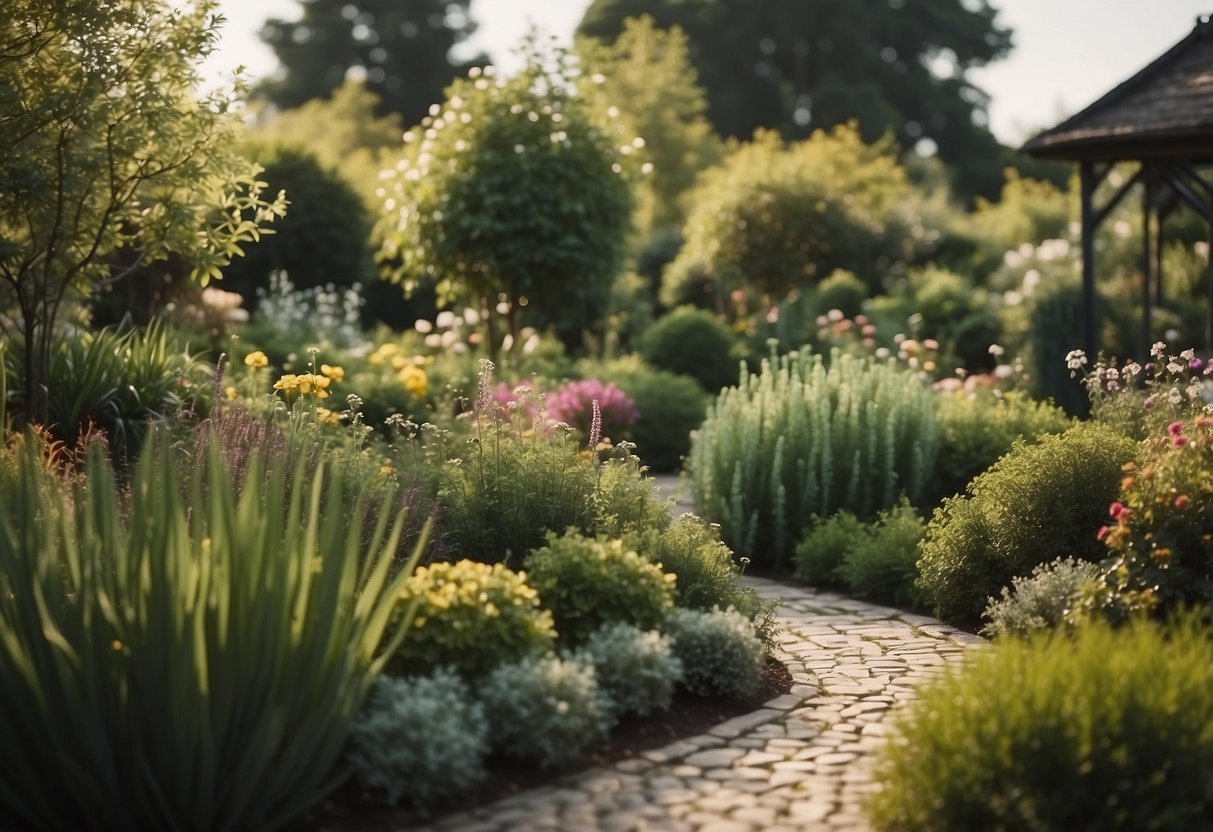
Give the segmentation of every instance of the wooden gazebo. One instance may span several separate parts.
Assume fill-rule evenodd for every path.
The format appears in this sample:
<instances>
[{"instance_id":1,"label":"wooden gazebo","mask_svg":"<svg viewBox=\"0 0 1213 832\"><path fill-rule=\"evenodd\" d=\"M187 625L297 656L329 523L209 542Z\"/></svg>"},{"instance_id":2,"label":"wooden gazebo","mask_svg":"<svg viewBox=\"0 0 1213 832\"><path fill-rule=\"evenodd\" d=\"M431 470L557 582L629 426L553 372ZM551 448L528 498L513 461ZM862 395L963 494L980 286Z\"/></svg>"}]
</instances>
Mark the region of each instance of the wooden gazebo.
<instances>
[{"instance_id":1,"label":"wooden gazebo","mask_svg":"<svg viewBox=\"0 0 1213 832\"><path fill-rule=\"evenodd\" d=\"M1198 19L1192 32L1157 59L1074 116L1028 141L1021 150L1038 158L1079 162L1081 178L1081 231L1083 299L1082 342L1088 356L1096 351L1096 312L1094 235L1098 227L1130 190L1142 186L1143 355L1149 353L1152 310L1162 291L1161 261L1163 220L1182 202L1191 206L1210 223L1211 250L1213 246L1213 183L1201 169L1213 162L1213 23L1207 15ZM1094 194L1117 162L1137 162L1136 172L1097 207ZM1213 312L1206 312L1205 348L1213 350ZM1213 308L1213 264L1206 281L1206 302Z\"/></svg>"}]
</instances>

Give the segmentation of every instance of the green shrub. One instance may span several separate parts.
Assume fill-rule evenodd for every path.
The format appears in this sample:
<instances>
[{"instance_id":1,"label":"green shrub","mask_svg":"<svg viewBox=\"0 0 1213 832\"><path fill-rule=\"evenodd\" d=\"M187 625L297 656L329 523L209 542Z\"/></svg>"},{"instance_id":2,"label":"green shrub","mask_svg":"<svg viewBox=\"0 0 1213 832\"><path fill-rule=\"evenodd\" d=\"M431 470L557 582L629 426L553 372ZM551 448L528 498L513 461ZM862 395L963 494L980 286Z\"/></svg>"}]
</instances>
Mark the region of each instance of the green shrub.
<instances>
[{"instance_id":1,"label":"green shrub","mask_svg":"<svg viewBox=\"0 0 1213 832\"><path fill-rule=\"evenodd\" d=\"M471 691L458 675L448 669L440 669L427 676L412 678L379 677L360 713L351 726L347 759L360 786L383 794L390 805L404 803L422 809L471 791L485 776L484 760L488 752L489 726L482 705L471 697Z\"/></svg>"},{"instance_id":2,"label":"green shrub","mask_svg":"<svg viewBox=\"0 0 1213 832\"><path fill-rule=\"evenodd\" d=\"M659 369L695 378L706 391L713 394L737 382L738 374L737 339L729 328L708 311L688 306L682 306L665 315L650 327L641 339L639 350L645 361Z\"/></svg>"},{"instance_id":3,"label":"green shrub","mask_svg":"<svg viewBox=\"0 0 1213 832\"><path fill-rule=\"evenodd\" d=\"M1059 408L1048 403L1038 402L1020 393L1012 392L996 396L991 391L979 392L957 391L953 393L941 393L937 400L936 408L939 442L934 474L928 483L919 502L924 507L933 506L944 498L963 493L971 480L990 467L1019 440L1031 442L1046 434L1062 432L1074 422Z\"/></svg>"},{"instance_id":4,"label":"green shrub","mask_svg":"<svg viewBox=\"0 0 1213 832\"><path fill-rule=\"evenodd\" d=\"M540 606L539 594L526 582L526 575L509 570L501 564L487 564L462 559L453 563L436 563L418 567L400 591L393 620L396 627L412 617L408 637L390 662L394 674L426 674L441 666L450 666L466 679L475 679L505 661L513 661L544 652L553 646L556 635L551 614Z\"/></svg>"},{"instance_id":5,"label":"green shrub","mask_svg":"<svg viewBox=\"0 0 1213 832\"><path fill-rule=\"evenodd\" d=\"M639 416L626 435L636 446L636 454L652 471L669 472L678 470L691 445L691 435L703 422L709 398L701 386L690 377L653 369L636 359L629 357L605 363L599 371L602 378L611 380L635 402Z\"/></svg>"},{"instance_id":6,"label":"green shrub","mask_svg":"<svg viewBox=\"0 0 1213 832\"><path fill-rule=\"evenodd\" d=\"M859 598L879 603L909 605L915 600L914 585L917 573L918 548L924 534L926 524L913 507L905 502L885 512L881 512L864 534L859 536L847 551L836 572L851 594Z\"/></svg>"},{"instance_id":7,"label":"green shrub","mask_svg":"<svg viewBox=\"0 0 1213 832\"><path fill-rule=\"evenodd\" d=\"M914 499L931 473L935 452L936 436L932 395L913 374L890 363L833 352L828 369L821 355L793 353L764 360L760 372L743 378L739 387L723 391L710 411L692 447L690 462L695 503L707 517L721 524L724 542L765 565L780 566L802 532L804 523L811 515L827 516L843 508L863 518L892 505L902 493Z\"/></svg>"},{"instance_id":8,"label":"green shrub","mask_svg":"<svg viewBox=\"0 0 1213 832\"><path fill-rule=\"evenodd\" d=\"M1069 413L1083 417L1090 411L1090 402L1081 382L1075 379L1067 367L1066 355L1080 345L1077 325L1083 313L1082 288L1076 280L1067 279L1053 282L1044 282L1028 310L1028 368L1034 394L1039 398L1049 398Z\"/></svg>"},{"instance_id":9,"label":"green shrub","mask_svg":"<svg viewBox=\"0 0 1213 832\"><path fill-rule=\"evenodd\" d=\"M1096 534L1119 485L1123 465L1133 457L1136 444L1109 427L1095 423L1081 423L1058 435L1045 436L1035 445L1019 444L971 483L968 495L946 499L931 519L921 548L918 587L937 615L946 620L977 620L989 597L994 596L1015 577L1027 575L1037 565L1068 554L1086 560L1097 560L1104 554Z\"/></svg>"},{"instance_id":10,"label":"green shrub","mask_svg":"<svg viewBox=\"0 0 1213 832\"><path fill-rule=\"evenodd\" d=\"M669 617L666 629L673 642L674 652L683 667L682 684L695 695L744 699L753 694L759 686L767 654L766 646L749 620L736 610L713 610L709 611L678 609Z\"/></svg>"},{"instance_id":11,"label":"green shrub","mask_svg":"<svg viewBox=\"0 0 1213 832\"><path fill-rule=\"evenodd\" d=\"M1026 641L1014 640L977 653L965 667L924 690L895 723L893 737L883 750L874 780L882 784L869 809L876 828L884 830L1176 830L1207 829L1213 822L1213 799L1208 776L1213 767L1213 644L1205 627L1188 621L1169 631L1139 620L1120 632L1100 623L1071 634L1055 632Z\"/></svg>"},{"instance_id":12,"label":"green shrub","mask_svg":"<svg viewBox=\"0 0 1213 832\"><path fill-rule=\"evenodd\" d=\"M543 768L553 769L576 760L588 745L604 737L611 726L611 709L597 683L594 667L581 661L551 657L536 657L499 666L484 681L479 694L493 731L492 742L497 751L512 758L536 763Z\"/></svg>"},{"instance_id":13,"label":"green shrub","mask_svg":"<svg viewBox=\"0 0 1213 832\"><path fill-rule=\"evenodd\" d=\"M849 511L840 511L827 518L816 521L795 549L796 564L795 575L817 587L841 587L843 583L838 573L849 550L867 531L866 524Z\"/></svg>"},{"instance_id":14,"label":"green shrub","mask_svg":"<svg viewBox=\"0 0 1213 832\"><path fill-rule=\"evenodd\" d=\"M673 654L670 639L656 630L645 631L629 624L617 622L605 626L593 632L577 655L584 662L591 664L595 669L598 682L606 696L612 715L635 714L643 716L669 708L676 687L682 675L682 665Z\"/></svg>"},{"instance_id":15,"label":"green shrub","mask_svg":"<svg viewBox=\"0 0 1213 832\"><path fill-rule=\"evenodd\" d=\"M621 539L587 538L573 530L561 536L549 532L546 546L536 549L526 561L528 579L538 592L542 605L553 614L559 639L566 645L579 645L603 625L622 621L643 629L658 628L673 607L675 577L633 550L625 548Z\"/></svg>"},{"instance_id":16,"label":"green shrub","mask_svg":"<svg viewBox=\"0 0 1213 832\"><path fill-rule=\"evenodd\" d=\"M199 464L207 468L208 494L194 487L183 497L166 441L157 453L145 448L127 483L120 486L97 452L89 457L85 476L68 489L46 486L47 475L34 450L24 457L15 487L0 496L0 568L7 591L0 593L0 735L5 736L0 821L5 827L50 829L269 828L280 825L326 795L351 721L401 634L381 646L395 596L408 574L407 568L389 583L387 577L403 518L388 529L388 512L383 510L368 540L358 519L318 511L322 498L342 505L340 480L285 478L280 457L267 463L267 477L248 477L239 498L234 494L215 441Z\"/></svg>"},{"instance_id":17,"label":"green shrub","mask_svg":"<svg viewBox=\"0 0 1213 832\"><path fill-rule=\"evenodd\" d=\"M812 296L814 309L820 314L825 314L831 310L838 309L846 318L852 318L863 312L863 303L869 296L868 286L853 273L842 269L837 269L816 286Z\"/></svg>"},{"instance_id":18,"label":"green shrub","mask_svg":"<svg viewBox=\"0 0 1213 832\"><path fill-rule=\"evenodd\" d=\"M1013 635L1028 635L1035 631L1055 628L1063 623L1086 585L1094 582L1100 573L1099 566L1090 562L1059 558L1048 563L1039 565L1027 576L1014 577L1010 587L1002 587L1000 598L990 598L982 616L987 622L982 633L993 638L1004 638Z\"/></svg>"}]
</instances>

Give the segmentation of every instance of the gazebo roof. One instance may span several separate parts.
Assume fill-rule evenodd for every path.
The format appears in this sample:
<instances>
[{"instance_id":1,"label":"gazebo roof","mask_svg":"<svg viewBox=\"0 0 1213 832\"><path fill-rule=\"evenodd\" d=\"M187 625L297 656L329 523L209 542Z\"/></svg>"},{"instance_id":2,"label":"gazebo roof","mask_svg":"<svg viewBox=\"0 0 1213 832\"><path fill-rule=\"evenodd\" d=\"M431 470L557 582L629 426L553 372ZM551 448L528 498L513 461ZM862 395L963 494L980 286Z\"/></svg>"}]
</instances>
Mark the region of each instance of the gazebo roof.
<instances>
[{"instance_id":1,"label":"gazebo roof","mask_svg":"<svg viewBox=\"0 0 1213 832\"><path fill-rule=\"evenodd\" d=\"M1154 61L1080 112L1055 127L1036 136L1023 146L1022 151L1036 157L1071 161L1140 159L1149 157L1182 156L1199 163L1213 159L1213 22L1207 16L1198 19L1191 33Z\"/></svg>"}]
</instances>

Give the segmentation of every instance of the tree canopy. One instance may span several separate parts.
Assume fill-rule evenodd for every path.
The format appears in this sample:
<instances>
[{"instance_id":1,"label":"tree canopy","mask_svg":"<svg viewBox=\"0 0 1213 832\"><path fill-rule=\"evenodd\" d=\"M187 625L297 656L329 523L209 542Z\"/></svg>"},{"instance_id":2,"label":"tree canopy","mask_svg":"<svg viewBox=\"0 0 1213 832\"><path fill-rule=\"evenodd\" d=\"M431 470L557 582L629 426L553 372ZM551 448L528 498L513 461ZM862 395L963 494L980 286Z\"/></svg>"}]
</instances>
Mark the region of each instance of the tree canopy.
<instances>
[{"instance_id":1,"label":"tree canopy","mask_svg":"<svg viewBox=\"0 0 1213 832\"><path fill-rule=\"evenodd\" d=\"M472 66L484 63L483 55L464 61L454 55L454 49L476 30L468 11L471 0L300 0L303 15L297 20L269 19L261 31L261 39L273 49L280 63L279 73L259 86L257 93L282 109L299 107L310 99L327 97L349 77L360 77L379 98L379 114L399 113L409 125L421 120L431 104L442 100L444 87Z\"/></svg>"},{"instance_id":2,"label":"tree canopy","mask_svg":"<svg viewBox=\"0 0 1213 832\"><path fill-rule=\"evenodd\" d=\"M661 28L677 26L686 32L694 65L708 94L710 119L722 136L748 139L757 127L777 129L788 139L801 138L816 129L856 120L866 141L873 141L889 130L904 148L934 149L953 170L956 189L965 196L996 196L1000 185L999 146L986 126L987 97L966 78L970 70L1006 55L1011 46L1011 33L1000 24L987 0L934 0L928 3L899 0L877 3L839 2L832 0L633 0L593 0L582 19L577 33L611 43L625 31L625 19L649 13Z\"/></svg>"}]
</instances>

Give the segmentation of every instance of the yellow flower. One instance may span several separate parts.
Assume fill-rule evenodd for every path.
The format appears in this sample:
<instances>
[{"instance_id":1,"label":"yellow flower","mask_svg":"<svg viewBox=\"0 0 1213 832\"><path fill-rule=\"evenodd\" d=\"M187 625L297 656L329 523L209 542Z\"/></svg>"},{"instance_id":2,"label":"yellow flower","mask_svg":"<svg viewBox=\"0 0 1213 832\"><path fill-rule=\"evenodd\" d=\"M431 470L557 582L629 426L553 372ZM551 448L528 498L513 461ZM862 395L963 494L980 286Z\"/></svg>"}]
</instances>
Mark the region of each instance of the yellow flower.
<instances>
[{"instance_id":1,"label":"yellow flower","mask_svg":"<svg viewBox=\"0 0 1213 832\"><path fill-rule=\"evenodd\" d=\"M268 366L268 359L266 355L263 351L257 350L245 356L244 363L248 366L255 369Z\"/></svg>"},{"instance_id":2,"label":"yellow flower","mask_svg":"<svg viewBox=\"0 0 1213 832\"><path fill-rule=\"evenodd\" d=\"M400 370L404 368L409 363L408 359L403 356L395 355L391 359L391 365L393 369Z\"/></svg>"},{"instance_id":3,"label":"yellow flower","mask_svg":"<svg viewBox=\"0 0 1213 832\"><path fill-rule=\"evenodd\" d=\"M393 354L398 350L398 346L394 343L389 342L381 345L372 353L368 357L368 362L373 365L378 365L383 363L385 359Z\"/></svg>"},{"instance_id":4,"label":"yellow flower","mask_svg":"<svg viewBox=\"0 0 1213 832\"><path fill-rule=\"evenodd\" d=\"M342 367L325 364L322 364L320 369L322 374L329 379L336 381L343 381L346 373Z\"/></svg>"},{"instance_id":5,"label":"yellow flower","mask_svg":"<svg viewBox=\"0 0 1213 832\"><path fill-rule=\"evenodd\" d=\"M236 400L239 396L237 389L233 386L227 386L224 391L225 397L230 400Z\"/></svg>"},{"instance_id":6,"label":"yellow flower","mask_svg":"<svg viewBox=\"0 0 1213 832\"><path fill-rule=\"evenodd\" d=\"M395 467L389 463L384 463L380 469L380 473L386 475L390 475L396 471Z\"/></svg>"},{"instance_id":7,"label":"yellow flower","mask_svg":"<svg viewBox=\"0 0 1213 832\"><path fill-rule=\"evenodd\" d=\"M340 414L325 407L317 407L317 420L320 424L339 425L341 420Z\"/></svg>"},{"instance_id":8,"label":"yellow flower","mask_svg":"<svg viewBox=\"0 0 1213 832\"><path fill-rule=\"evenodd\" d=\"M415 366L409 365L400 370L398 376L406 389L412 394L419 397L424 396L428 389L428 378L424 370Z\"/></svg>"},{"instance_id":9,"label":"yellow flower","mask_svg":"<svg viewBox=\"0 0 1213 832\"><path fill-rule=\"evenodd\" d=\"M310 394L319 399L327 398L329 394L326 389L330 386L331 382L330 378L310 373L299 375L296 380L297 387L302 394Z\"/></svg>"},{"instance_id":10,"label":"yellow flower","mask_svg":"<svg viewBox=\"0 0 1213 832\"><path fill-rule=\"evenodd\" d=\"M275 390L289 391L299 389L300 385L300 377L294 374L284 374L281 378L276 381L273 386Z\"/></svg>"}]
</instances>

